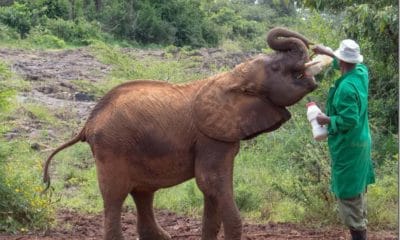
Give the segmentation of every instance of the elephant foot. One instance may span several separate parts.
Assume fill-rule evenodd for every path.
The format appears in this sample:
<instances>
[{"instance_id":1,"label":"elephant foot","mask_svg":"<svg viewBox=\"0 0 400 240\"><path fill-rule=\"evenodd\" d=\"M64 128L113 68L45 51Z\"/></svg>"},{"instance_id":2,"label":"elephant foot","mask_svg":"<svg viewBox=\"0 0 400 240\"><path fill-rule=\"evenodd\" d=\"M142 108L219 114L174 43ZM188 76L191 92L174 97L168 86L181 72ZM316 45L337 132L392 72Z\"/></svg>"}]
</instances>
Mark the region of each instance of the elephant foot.
<instances>
[{"instance_id":1,"label":"elephant foot","mask_svg":"<svg viewBox=\"0 0 400 240\"><path fill-rule=\"evenodd\" d=\"M139 233L139 240L170 240L172 239L170 235L165 231L162 229L158 229L157 231L147 232L143 232Z\"/></svg>"}]
</instances>

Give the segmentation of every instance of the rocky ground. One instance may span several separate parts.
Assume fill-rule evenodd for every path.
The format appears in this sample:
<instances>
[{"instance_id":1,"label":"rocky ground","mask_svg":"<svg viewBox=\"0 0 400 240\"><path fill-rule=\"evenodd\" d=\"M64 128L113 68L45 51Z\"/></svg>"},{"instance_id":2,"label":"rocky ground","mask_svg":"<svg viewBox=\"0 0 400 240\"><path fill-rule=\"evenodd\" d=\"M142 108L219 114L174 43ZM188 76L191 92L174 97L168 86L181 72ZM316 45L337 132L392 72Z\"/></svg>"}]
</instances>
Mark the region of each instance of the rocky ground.
<instances>
[{"instance_id":1,"label":"rocky ground","mask_svg":"<svg viewBox=\"0 0 400 240\"><path fill-rule=\"evenodd\" d=\"M102 81L111 70L111 66L106 65L97 61L87 48L53 51L37 51L0 49L0 59L9 63L13 71L23 77L23 79L30 82L31 87L28 91L20 93L18 98L21 103L38 103L45 106L51 110L58 111L62 109L66 109L64 118L85 119L95 104L94 97L80 90L71 80L84 80L94 82ZM0 239L48 240L75 239L101 239L102 233L102 214L82 214L64 210L57 213L57 225L44 233L34 233L23 235L0 235ZM295 239L324 239L328 240L349 239L347 231L340 227L317 229L289 223L275 223L261 224L245 223L243 230L243 239L253 240L270 239L278 240ZM201 223L200 219L195 219L160 210L156 212L159 224L170 233L173 239L180 240L200 239L201 233ZM218 67L223 65L232 67L252 54L233 54L227 55L218 49L205 49L192 53L202 58L201 68L197 71L207 71L208 67L212 65ZM43 130L43 126L32 121L27 121L20 127L6 136L11 139L22 132L29 138L33 137ZM134 214L125 210L123 217L123 229L126 239L137 239L136 226L136 218ZM395 231L370 231L369 240L391 240L398 239ZM163 58L165 53L161 51L134 51L126 49L128 53L140 58L148 56ZM51 131L57 130L47 129L51 139ZM222 235L218 239L224 239ZM177 58L182 57L176 54Z\"/></svg>"}]
</instances>

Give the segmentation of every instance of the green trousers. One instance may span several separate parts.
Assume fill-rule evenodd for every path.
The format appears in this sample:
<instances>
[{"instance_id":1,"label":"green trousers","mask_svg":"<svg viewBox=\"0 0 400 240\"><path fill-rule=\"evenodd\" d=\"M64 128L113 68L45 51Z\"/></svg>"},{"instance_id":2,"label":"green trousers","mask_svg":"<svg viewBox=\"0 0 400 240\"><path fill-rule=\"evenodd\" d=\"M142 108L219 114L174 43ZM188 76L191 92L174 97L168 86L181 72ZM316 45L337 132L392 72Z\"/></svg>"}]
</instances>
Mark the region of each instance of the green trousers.
<instances>
[{"instance_id":1,"label":"green trousers","mask_svg":"<svg viewBox=\"0 0 400 240\"><path fill-rule=\"evenodd\" d=\"M351 229L356 230L363 230L367 228L367 210L366 197L366 193L362 193L356 197L348 199L338 199L338 206L339 214L344 224Z\"/></svg>"}]
</instances>

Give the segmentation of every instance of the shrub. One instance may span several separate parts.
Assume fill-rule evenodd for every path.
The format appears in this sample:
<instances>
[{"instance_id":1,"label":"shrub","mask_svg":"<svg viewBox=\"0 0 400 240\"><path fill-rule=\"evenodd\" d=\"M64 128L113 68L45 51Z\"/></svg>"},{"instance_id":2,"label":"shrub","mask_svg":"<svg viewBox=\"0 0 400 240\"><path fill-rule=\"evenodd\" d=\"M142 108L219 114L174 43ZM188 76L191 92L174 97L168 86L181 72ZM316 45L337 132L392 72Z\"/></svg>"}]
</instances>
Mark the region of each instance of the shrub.
<instances>
[{"instance_id":1,"label":"shrub","mask_svg":"<svg viewBox=\"0 0 400 240\"><path fill-rule=\"evenodd\" d=\"M10 41L19 39L19 35L17 31L14 29L6 25L0 23L0 41L8 42Z\"/></svg>"},{"instance_id":2,"label":"shrub","mask_svg":"<svg viewBox=\"0 0 400 240\"><path fill-rule=\"evenodd\" d=\"M54 49L60 48L64 48L66 45L64 41L65 40L60 39L57 37L39 28L35 28L28 36L27 41L31 43L35 48L56 48Z\"/></svg>"},{"instance_id":3,"label":"shrub","mask_svg":"<svg viewBox=\"0 0 400 240\"><path fill-rule=\"evenodd\" d=\"M70 14L69 10L70 6L70 2L67 0L41 0L37 1L29 1L31 5L31 9L38 8L38 9L42 8L43 9L43 13L46 17L56 19L60 18L67 19L71 16L68 15Z\"/></svg>"},{"instance_id":4,"label":"shrub","mask_svg":"<svg viewBox=\"0 0 400 240\"><path fill-rule=\"evenodd\" d=\"M65 41L71 43L81 45L88 45L92 39L101 39L102 37L100 26L97 22L88 22L83 19L79 19L74 21L61 19L51 20L53 19L48 19L45 26L52 34Z\"/></svg>"},{"instance_id":5,"label":"shrub","mask_svg":"<svg viewBox=\"0 0 400 240\"><path fill-rule=\"evenodd\" d=\"M162 20L161 16L154 7L149 4L141 4L141 6L137 13L137 20L134 26L134 35L135 39L143 43L148 42L158 43L165 44L171 44L175 42L175 36L177 29L169 22Z\"/></svg>"},{"instance_id":6,"label":"shrub","mask_svg":"<svg viewBox=\"0 0 400 240\"><path fill-rule=\"evenodd\" d=\"M6 7L0 7L0 21L5 24L17 30L21 37L22 38L26 36L29 32L32 26L33 22L32 13L28 7L27 5L18 3L19 2L14 2L14 4L10 6Z\"/></svg>"}]
</instances>

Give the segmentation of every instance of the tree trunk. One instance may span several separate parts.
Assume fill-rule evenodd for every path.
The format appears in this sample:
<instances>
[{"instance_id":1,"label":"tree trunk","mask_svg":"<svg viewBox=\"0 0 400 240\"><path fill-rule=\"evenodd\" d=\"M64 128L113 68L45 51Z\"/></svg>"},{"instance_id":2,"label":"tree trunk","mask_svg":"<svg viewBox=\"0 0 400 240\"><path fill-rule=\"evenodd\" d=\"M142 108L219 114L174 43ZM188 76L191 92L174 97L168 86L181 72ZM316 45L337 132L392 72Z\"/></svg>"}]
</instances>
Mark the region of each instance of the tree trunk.
<instances>
[{"instance_id":1,"label":"tree trunk","mask_svg":"<svg viewBox=\"0 0 400 240\"><path fill-rule=\"evenodd\" d=\"M100 0L95 0L96 11L99 12L100 12L100 11L102 7L102 1Z\"/></svg>"}]
</instances>

